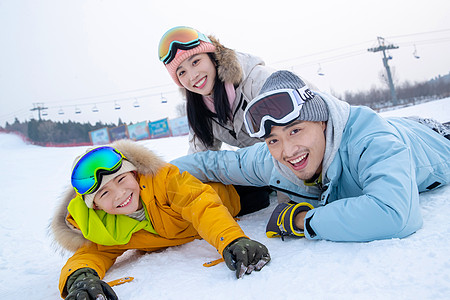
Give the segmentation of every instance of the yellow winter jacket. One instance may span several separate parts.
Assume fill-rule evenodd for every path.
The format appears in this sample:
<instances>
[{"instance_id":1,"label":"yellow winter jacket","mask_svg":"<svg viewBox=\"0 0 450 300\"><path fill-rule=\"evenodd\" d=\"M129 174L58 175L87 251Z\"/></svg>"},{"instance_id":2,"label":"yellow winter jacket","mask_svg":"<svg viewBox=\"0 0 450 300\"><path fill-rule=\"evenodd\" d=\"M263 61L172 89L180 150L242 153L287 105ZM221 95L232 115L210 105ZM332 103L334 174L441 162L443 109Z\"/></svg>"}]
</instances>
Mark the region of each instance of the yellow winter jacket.
<instances>
[{"instance_id":1,"label":"yellow winter jacket","mask_svg":"<svg viewBox=\"0 0 450 300\"><path fill-rule=\"evenodd\" d=\"M225 247L236 238L247 237L233 218L240 210L239 196L233 186L228 186L218 183L204 184L191 175L185 172L181 174L176 166L164 163L148 149L136 143L129 141L121 141L111 144L124 154L138 169L138 180L141 190L140 196L146 208L152 224L157 234L142 230L135 232L128 243L123 245L105 246L87 241L82 235L75 221L67 211L67 205L76 195L69 190L63 199L61 207L56 213L51 225L56 241L63 247L76 253L68 260L62 269L60 278L59 287L62 298L68 294L65 287L68 276L78 269L86 267L94 269L102 279L105 275L106 271L113 265L116 259L128 249L136 249L146 251L153 251L171 246L180 245L196 239L202 238L216 248L221 255Z\"/></svg>"}]
</instances>

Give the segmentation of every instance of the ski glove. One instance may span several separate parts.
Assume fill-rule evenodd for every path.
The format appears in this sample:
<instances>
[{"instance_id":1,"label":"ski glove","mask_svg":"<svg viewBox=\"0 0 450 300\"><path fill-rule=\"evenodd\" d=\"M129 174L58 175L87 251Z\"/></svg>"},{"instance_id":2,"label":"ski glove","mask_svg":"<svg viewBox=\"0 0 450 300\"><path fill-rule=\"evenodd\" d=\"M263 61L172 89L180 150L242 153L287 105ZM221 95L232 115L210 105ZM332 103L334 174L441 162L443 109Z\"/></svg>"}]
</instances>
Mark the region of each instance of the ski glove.
<instances>
[{"instance_id":1,"label":"ski glove","mask_svg":"<svg viewBox=\"0 0 450 300\"><path fill-rule=\"evenodd\" d=\"M270 255L266 246L256 241L248 239L243 237L244 238L239 238L230 243L223 251L223 257L226 264L229 269L236 272L236 278L238 279L242 278L246 274L250 274L253 270L260 271L270 260Z\"/></svg>"},{"instance_id":2,"label":"ski glove","mask_svg":"<svg viewBox=\"0 0 450 300\"><path fill-rule=\"evenodd\" d=\"M266 233L267 237L271 238L276 237L281 237L283 241L285 236L291 235L300 237L304 237L304 231L297 228L294 224L294 219L297 214L303 211L308 211L314 208L311 204L304 202L299 203L281 203L276 207L271 216L266 227Z\"/></svg>"},{"instance_id":3,"label":"ski glove","mask_svg":"<svg viewBox=\"0 0 450 300\"><path fill-rule=\"evenodd\" d=\"M94 270L90 268L83 268L78 270L71 274L67 280L67 285L68 295L64 300L118 300L117 296L113 290L106 282L102 281Z\"/></svg>"}]
</instances>

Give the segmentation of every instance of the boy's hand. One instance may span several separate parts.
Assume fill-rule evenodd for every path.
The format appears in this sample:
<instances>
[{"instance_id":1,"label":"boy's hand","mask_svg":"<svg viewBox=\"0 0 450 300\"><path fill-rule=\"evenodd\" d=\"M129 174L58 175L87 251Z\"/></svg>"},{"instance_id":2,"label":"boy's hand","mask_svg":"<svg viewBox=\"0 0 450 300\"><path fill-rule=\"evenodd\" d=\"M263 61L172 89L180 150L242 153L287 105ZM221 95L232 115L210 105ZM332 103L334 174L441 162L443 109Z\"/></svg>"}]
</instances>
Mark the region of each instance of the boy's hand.
<instances>
[{"instance_id":1,"label":"boy's hand","mask_svg":"<svg viewBox=\"0 0 450 300\"><path fill-rule=\"evenodd\" d=\"M83 268L78 270L71 274L67 280L67 284L68 296L64 299L69 300L118 300L117 296L111 287L105 282L100 279L97 274L93 269L89 268Z\"/></svg>"},{"instance_id":2,"label":"boy's hand","mask_svg":"<svg viewBox=\"0 0 450 300\"><path fill-rule=\"evenodd\" d=\"M267 248L262 244L256 241L245 238L239 238L232 242L224 249L223 253L223 257L227 266L231 270L236 270L236 276L239 280L241 278L246 274L250 274L253 270L260 271L270 260L270 255Z\"/></svg>"}]
</instances>

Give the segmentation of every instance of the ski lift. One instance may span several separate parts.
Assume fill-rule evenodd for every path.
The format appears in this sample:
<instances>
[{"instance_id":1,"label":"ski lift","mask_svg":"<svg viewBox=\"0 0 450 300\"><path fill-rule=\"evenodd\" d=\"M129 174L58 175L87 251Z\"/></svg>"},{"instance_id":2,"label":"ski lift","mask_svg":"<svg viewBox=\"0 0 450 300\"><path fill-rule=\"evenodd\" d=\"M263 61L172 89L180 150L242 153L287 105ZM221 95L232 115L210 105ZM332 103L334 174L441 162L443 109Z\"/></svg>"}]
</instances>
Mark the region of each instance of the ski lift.
<instances>
[{"instance_id":1,"label":"ski lift","mask_svg":"<svg viewBox=\"0 0 450 300\"><path fill-rule=\"evenodd\" d=\"M114 109L117 110L121 109L120 105L115 102L115 106Z\"/></svg>"},{"instance_id":2,"label":"ski lift","mask_svg":"<svg viewBox=\"0 0 450 300\"><path fill-rule=\"evenodd\" d=\"M99 111L97 107L96 106L95 104L93 108L92 107L92 112L98 112Z\"/></svg>"},{"instance_id":3,"label":"ski lift","mask_svg":"<svg viewBox=\"0 0 450 300\"><path fill-rule=\"evenodd\" d=\"M77 106L75 109L75 114L80 114L81 112L81 111Z\"/></svg>"},{"instance_id":4,"label":"ski lift","mask_svg":"<svg viewBox=\"0 0 450 300\"><path fill-rule=\"evenodd\" d=\"M161 103L167 103L167 98L164 97L162 93L161 94Z\"/></svg>"},{"instance_id":5,"label":"ski lift","mask_svg":"<svg viewBox=\"0 0 450 300\"><path fill-rule=\"evenodd\" d=\"M415 44L414 47L413 56L417 59L421 58L420 57L417 53L417 50Z\"/></svg>"},{"instance_id":6,"label":"ski lift","mask_svg":"<svg viewBox=\"0 0 450 300\"><path fill-rule=\"evenodd\" d=\"M59 115L64 115L64 112L62 108L60 108L60 110L58 112Z\"/></svg>"},{"instance_id":7,"label":"ski lift","mask_svg":"<svg viewBox=\"0 0 450 300\"><path fill-rule=\"evenodd\" d=\"M133 107L138 108L140 107L139 103L136 97L135 100L133 103Z\"/></svg>"},{"instance_id":8,"label":"ski lift","mask_svg":"<svg viewBox=\"0 0 450 300\"><path fill-rule=\"evenodd\" d=\"M48 115L47 111L44 110L42 113L42 116L47 116Z\"/></svg>"},{"instance_id":9,"label":"ski lift","mask_svg":"<svg viewBox=\"0 0 450 300\"><path fill-rule=\"evenodd\" d=\"M324 76L325 74L322 70L320 63L319 65L319 69L318 67L317 74L320 76Z\"/></svg>"}]
</instances>

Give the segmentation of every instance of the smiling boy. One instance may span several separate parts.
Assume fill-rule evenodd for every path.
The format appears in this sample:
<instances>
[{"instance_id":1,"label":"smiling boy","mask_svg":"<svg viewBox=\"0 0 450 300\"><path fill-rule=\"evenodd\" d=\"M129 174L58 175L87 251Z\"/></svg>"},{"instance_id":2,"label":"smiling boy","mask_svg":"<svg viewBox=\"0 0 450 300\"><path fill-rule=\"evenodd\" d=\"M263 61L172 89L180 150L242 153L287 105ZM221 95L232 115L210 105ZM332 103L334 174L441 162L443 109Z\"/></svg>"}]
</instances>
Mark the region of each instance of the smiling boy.
<instances>
[{"instance_id":1,"label":"smiling boy","mask_svg":"<svg viewBox=\"0 0 450 300\"><path fill-rule=\"evenodd\" d=\"M271 258L265 246L248 238L233 218L241 209L239 196L233 187L215 183L208 185L202 183L186 172L181 174L175 166L165 163L145 147L134 142L122 140L111 145L94 148L75 159L71 177L72 186L63 197L52 221L51 228L57 243L67 250L75 252L67 261L61 272L59 287L62 297L69 299L96 299L100 297L107 299L117 299L116 294L102 279L118 257L130 248L145 251L155 251L166 247L184 244L196 239L203 238L218 250L231 270L235 270L237 279L255 270L259 271Z\"/></svg>"}]
</instances>

